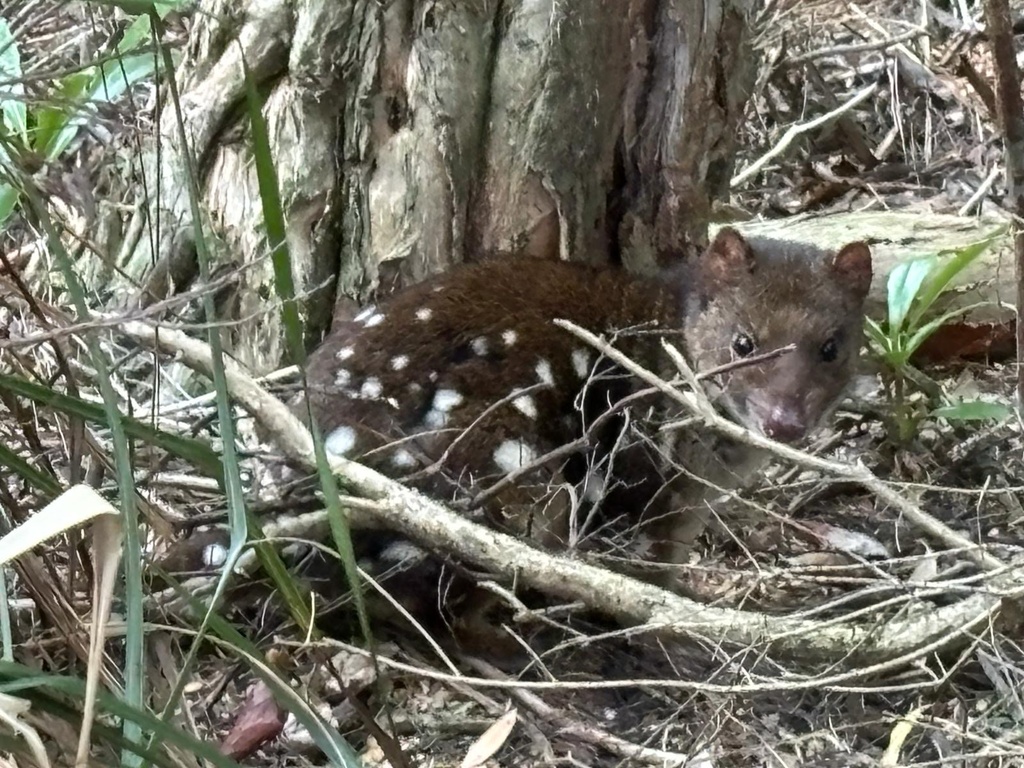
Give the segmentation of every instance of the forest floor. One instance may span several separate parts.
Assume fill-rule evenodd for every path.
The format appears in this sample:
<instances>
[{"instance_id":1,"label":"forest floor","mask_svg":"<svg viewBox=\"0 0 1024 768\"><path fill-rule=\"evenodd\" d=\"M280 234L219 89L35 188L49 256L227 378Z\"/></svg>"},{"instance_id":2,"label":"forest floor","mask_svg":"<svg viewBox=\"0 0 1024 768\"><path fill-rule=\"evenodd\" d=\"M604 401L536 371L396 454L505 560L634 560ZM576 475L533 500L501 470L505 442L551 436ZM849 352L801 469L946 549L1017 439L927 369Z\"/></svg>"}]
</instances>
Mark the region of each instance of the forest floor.
<instances>
[{"instance_id":1,"label":"forest floor","mask_svg":"<svg viewBox=\"0 0 1024 768\"><path fill-rule=\"evenodd\" d=\"M561 606L548 615L558 617L559 643L501 668L449 648L455 675L422 637L379 626L377 663L359 652L357 636L311 644L285 622L269 622L267 603L238 604L230 618L360 750L366 765L397 765L396 745L410 765L458 765L473 745L497 751L486 766L633 765L744 766L1024 766L1024 646L1020 635L1019 595L986 571L968 549L926 535L902 510L847 477L838 479L777 462L760 483L718 507L692 568L692 582L706 603L756 616L816 619L823 628L857 622L866 638L899 622L931 618L973 596L1012 595L980 623L947 626L947 634L968 640L880 665L851 646L848 658L834 665L758 646L730 647L710 636L670 640L649 628L628 632ZM1003 218L1002 152L992 99L992 69L983 32L951 11L932 8L928 28L918 29L920 5L878 0L856 4L819 0L769 2L754 38L761 66L744 125L731 198L718 207L719 218L737 220L893 210ZM1024 443L1013 419L950 420L933 415L925 395L907 388L898 421L891 377L874 361L851 399L810 449L819 456L864 466L955 534L1019 568L1024 547ZM268 700L266 689L231 656L203 652L185 694L191 727L205 739L233 746L255 733L274 732L245 765L323 765L308 733ZM950 398L1012 404L1016 369L1006 356L933 351L922 371ZM65 189L93 190L71 204L103 204L102 136L83 142ZM153 128L153 101L148 99L118 115L132 129L115 137L124 151ZM49 664L60 633L43 623L32 623L22 653ZM154 633L154 678L174 669L188 648ZM798 137L747 179L744 172L782 143L788 128L836 111L832 119ZM176 490L179 509L216 509L223 499L216 489ZM28 441L59 466L64 437L55 428ZM37 49L49 35L71 39L56 17L39 18ZM45 554L57 594L68 554L57 548ZM18 264L17 247L5 247L8 269Z\"/></svg>"}]
</instances>

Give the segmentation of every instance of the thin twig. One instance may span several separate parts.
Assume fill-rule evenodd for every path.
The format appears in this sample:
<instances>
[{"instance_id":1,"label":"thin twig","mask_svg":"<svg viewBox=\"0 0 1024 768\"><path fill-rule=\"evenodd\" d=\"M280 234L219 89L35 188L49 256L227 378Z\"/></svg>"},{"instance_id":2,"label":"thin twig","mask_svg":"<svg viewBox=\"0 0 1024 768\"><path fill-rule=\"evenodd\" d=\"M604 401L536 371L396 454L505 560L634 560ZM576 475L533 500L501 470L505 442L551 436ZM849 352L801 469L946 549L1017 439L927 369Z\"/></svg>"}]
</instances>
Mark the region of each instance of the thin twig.
<instances>
[{"instance_id":1,"label":"thin twig","mask_svg":"<svg viewBox=\"0 0 1024 768\"><path fill-rule=\"evenodd\" d=\"M913 523L931 536L955 548L962 548L978 566L990 571L1002 570L1006 565L978 545L950 528L890 488L862 464L850 465L815 456L756 433L720 415L697 383L697 378L683 356L671 344L662 343L685 379L693 383L691 391L684 393L636 363L592 333L567 321L555 320L557 324L578 336L640 379L656 387L703 419L706 425L723 435L739 442L771 452L785 460L859 484L880 499L896 508Z\"/></svg>"},{"instance_id":2,"label":"thin twig","mask_svg":"<svg viewBox=\"0 0 1024 768\"><path fill-rule=\"evenodd\" d=\"M965 645L976 631L990 624L1008 597L1024 593L1019 568L990 580L990 590L954 603L891 618L877 624L844 624L821 629L819 623L701 604L645 582L605 570L573 558L543 552L515 537L495 531L457 515L441 504L355 462L331 456L332 470L356 492L380 505L360 513L364 523L395 530L423 547L447 553L506 578L518 577L523 585L568 601L580 601L624 623L667 637L704 639L711 646L770 647L779 652L799 653L803 659L848 659L849 648L859 646L859 658L877 661L868 671L897 668L938 649ZM316 466L311 435L298 418L282 403L260 387L238 362L226 357L221 360L229 391L260 423L287 457L307 467ZM208 345L173 329L127 321L121 331L147 344L167 352L194 369L210 375L213 361ZM183 585L193 598L201 594L201 582ZM835 677L813 683L814 687L838 682ZM857 670L844 679L845 687L863 671Z\"/></svg>"},{"instance_id":3,"label":"thin twig","mask_svg":"<svg viewBox=\"0 0 1024 768\"><path fill-rule=\"evenodd\" d=\"M730 187L735 189L757 174L766 165L773 159L783 153L795 139L800 134L813 130L833 120L869 98L876 93L879 88L879 83L875 82L861 90L837 108L809 121L790 126L777 144L761 157L731 179Z\"/></svg>"},{"instance_id":4,"label":"thin twig","mask_svg":"<svg viewBox=\"0 0 1024 768\"><path fill-rule=\"evenodd\" d=\"M971 210L989 191L1003 169L997 164L989 173L978 188L964 205L957 212L957 216L966 216Z\"/></svg>"},{"instance_id":5,"label":"thin twig","mask_svg":"<svg viewBox=\"0 0 1024 768\"><path fill-rule=\"evenodd\" d=\"M862 43L839 45L807 52L803 54L786 59L781 63L785 66L794 66L825 57L867 52L886 49L915 39L919 37L928 35L928 31L919 27L893 37L877 41Z\"/></svg>"}]
</instances>

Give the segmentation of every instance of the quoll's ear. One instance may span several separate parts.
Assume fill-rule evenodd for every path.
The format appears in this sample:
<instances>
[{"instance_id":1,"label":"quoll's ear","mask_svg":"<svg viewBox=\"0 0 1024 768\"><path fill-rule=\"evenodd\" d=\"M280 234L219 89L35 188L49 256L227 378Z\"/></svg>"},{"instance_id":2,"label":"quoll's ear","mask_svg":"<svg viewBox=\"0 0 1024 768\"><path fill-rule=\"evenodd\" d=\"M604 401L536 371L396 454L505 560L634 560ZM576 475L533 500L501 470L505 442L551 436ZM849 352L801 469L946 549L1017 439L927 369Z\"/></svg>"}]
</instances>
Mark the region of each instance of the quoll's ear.
<instances>
[{"instance_id":1,"label":"quoll's ear","mask_svg":"<svg viewBox=\"0 0 1024 768\"><path fill-rule=\"evenodd\" d=\"M858 241L848 244L838 251L832 259L831 266L832 271L838 281L855 296L858 301L863 301L866 297L870 288L872 277L872 259L870 249L866 243Z\"/></svg>"},{"instance_id":2,"label":"quoll's ear","mask_svg":"<svg viewBox=\"0 0 1024 768\"><path fill-rule=\"evenodd\" d=\"M744 275L753 271L755 264L755 256L750 246L740 233L731 227L725 227L720 230L701 258L702 269L706 277L713 282L727 284L736 282Z\"/></svg>"}]
</instances>

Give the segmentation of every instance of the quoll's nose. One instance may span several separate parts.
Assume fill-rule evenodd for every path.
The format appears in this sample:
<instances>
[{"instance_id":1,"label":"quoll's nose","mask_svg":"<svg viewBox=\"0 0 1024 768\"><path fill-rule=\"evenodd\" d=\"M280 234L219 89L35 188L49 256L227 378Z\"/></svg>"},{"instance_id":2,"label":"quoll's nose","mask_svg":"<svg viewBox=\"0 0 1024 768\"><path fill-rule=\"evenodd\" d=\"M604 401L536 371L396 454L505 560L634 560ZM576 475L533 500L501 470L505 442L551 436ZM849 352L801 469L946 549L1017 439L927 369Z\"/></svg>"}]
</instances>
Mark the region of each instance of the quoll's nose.
<instances>
[{"instance_id":1,"label":"quoll's nose","mask_svg":"<svg viewBox=\"0 0 1024 768\"><path fill-rule=\"evenodd\" d=\"M803 438L806 433L806 421L801 411L789 405L780 405L772 408L763 423L763 431L769 437L782 443L793 443Z\"/></svg>"}]
</instances>

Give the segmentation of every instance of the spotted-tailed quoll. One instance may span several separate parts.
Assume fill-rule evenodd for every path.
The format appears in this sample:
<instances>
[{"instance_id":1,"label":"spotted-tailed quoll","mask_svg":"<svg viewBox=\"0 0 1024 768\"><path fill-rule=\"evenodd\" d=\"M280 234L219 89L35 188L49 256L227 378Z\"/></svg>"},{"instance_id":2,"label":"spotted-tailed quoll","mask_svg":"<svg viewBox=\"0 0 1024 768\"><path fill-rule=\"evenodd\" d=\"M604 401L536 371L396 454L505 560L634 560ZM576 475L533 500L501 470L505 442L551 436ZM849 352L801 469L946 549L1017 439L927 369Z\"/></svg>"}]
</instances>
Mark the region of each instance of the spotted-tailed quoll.
<instances>
[{"instance_id":1,"label":"spotted-tailed quoll","mask_svg":"<svg viewBox=\"0 0 1024 768\"><path fill-rule=\"evenodd\" d=\"M706 378L704 384L719 407L741 425L783 442L799 442L827 416L851 381L862 338L863 305L872 277L871 254L866 244L855 241L836 252L782 240L744 237L728 227L720 231L697 261L645 279L614 268L517 257L485 260L421 282L349 318L336 318L332 331L308 361L308 405L330 452L371 465L495 526L545 546L564 550L599 541L590 551L621 553L603 546L625 544L628 558L668 564L683 564L713 500L748 477L767 458L747 445L725 440L696 421L670 431L659 427L686 414L553 321L562 318L596 333L648 369L669 376L675 371L660 342L667 337ZM387 575L390 592L414 612L457 598L456 618L479 632L481 607L471 590L448 590L437 560L394 536L373 530L356 536L356 551L375 576ZM213 543L197 535L173 545L160 564L171 571L198 570L225 537L213 531ZM679 588L668 567L660 583Z\"/></svg>"},{"instance_id":2,"label":"spotted-tailed quoll","mask_svg":"<svg viewBox=\"0 0 1024 768\"><path fill-rule=\"evenodd\" d=\"M653 561L679 561L693 536L693 520L703 520L708 501L739 482L765 459L757 450L721 438L696 423L659 436L658 425L679 415L658 394L638 395L646 387L553 320L562 318L601 335L646 368L665 374L673 371L661 343L663 337L680 348L696 370L705 371L791 345L792 350L757 364L732 366L705 382L715 402L737 422L781 442L799 442L832 410L851 381L862 338L863 305L872 277L871 250L858 241L835 252L781 240L745 237L729 227L720 231L695 264L675 268L655 278L638 278L616 268L516 257L482 261L421 282L336 324L308 362L309 402L329 452L365 463L447 502L456 501L491 524L549 547L576 546L609 520L630 520ZM417 550L404 545L390 550L392 561Z\"/></svg>"}]
</instances>

